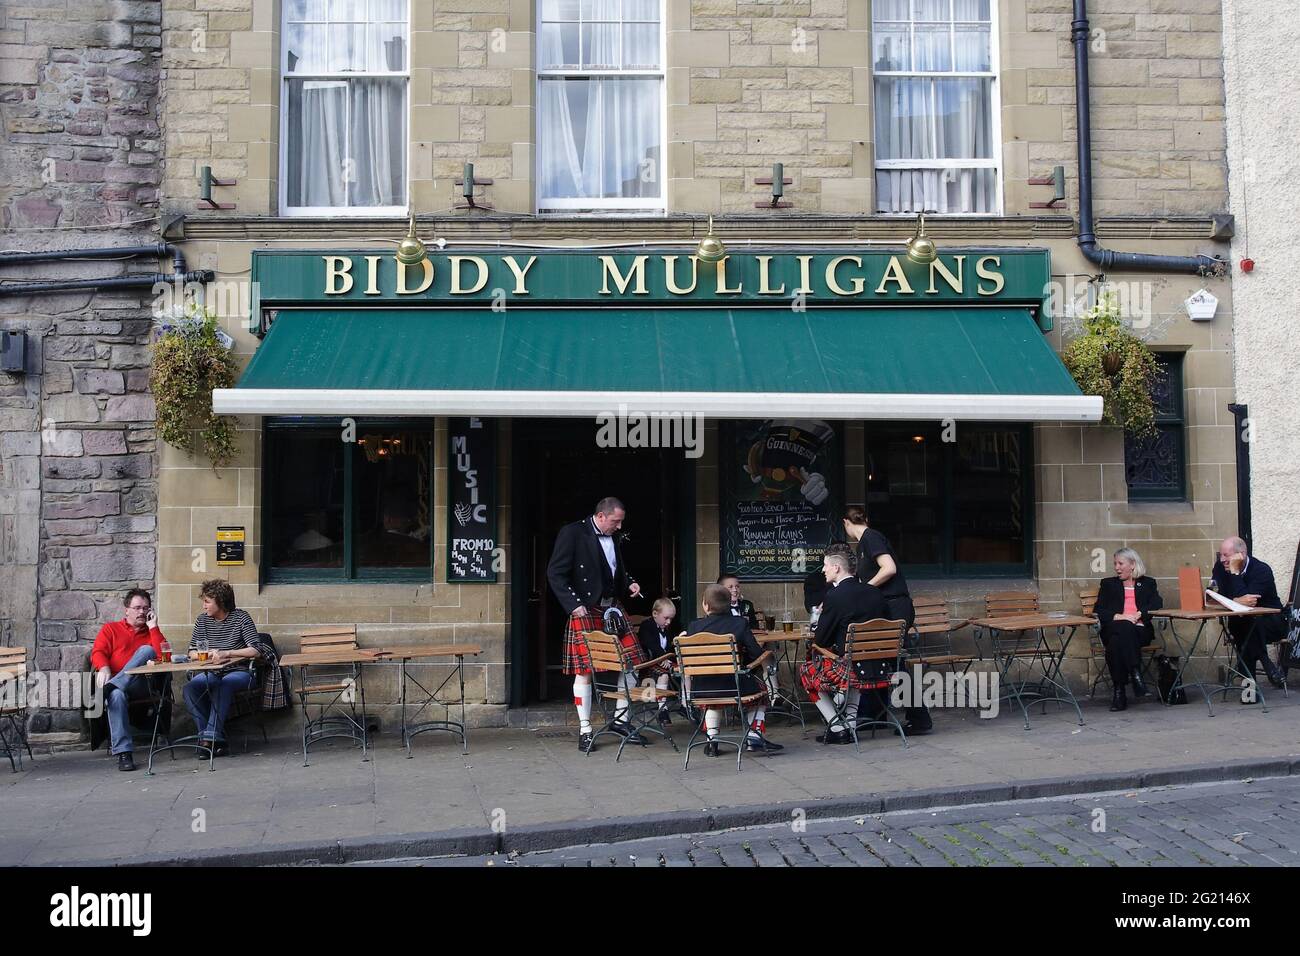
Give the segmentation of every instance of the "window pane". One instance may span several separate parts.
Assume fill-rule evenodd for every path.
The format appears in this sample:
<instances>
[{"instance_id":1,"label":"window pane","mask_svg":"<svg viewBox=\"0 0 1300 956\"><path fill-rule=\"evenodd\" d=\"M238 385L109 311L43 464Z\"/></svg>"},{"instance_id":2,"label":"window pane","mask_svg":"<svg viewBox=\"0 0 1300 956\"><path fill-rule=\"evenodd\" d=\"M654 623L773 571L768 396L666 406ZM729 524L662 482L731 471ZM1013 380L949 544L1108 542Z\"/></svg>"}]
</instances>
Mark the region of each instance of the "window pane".
<instances>
[{"instance_id":1,"label":"window pane","mask_svg":"<svg viewBox=\"0 0 1300 956\"><path fill-rule=\"evenodd\" d=\"M345 204L344 182L346 139L345 129L348 89L348 81L292 80L287 85L287 189L286 198L288 206L341 206Z\"/></svg>"},{"instance_id":2,"label":"window pane","mask_svg":"<svg viewBox=\"0 0 1300 956\"><path fill-rule=\"evenodd\" d=\"M955 58L954 69L961 71L991 71L990 35L988 26L970 25L958 25L955 29Z\"/></svg>"},{"instance_id":3,"label":"window pane","mask_svg":"<svg viewBox=\"0 0 1300 956\"><path fill-rule=\"evenodd\" d=\"M942 527L944 514L941 481L943 447L936 428L930 425L919 425L913 432L886 431L874 432L869 428L867 434L867 508L870 524L885 535L895 547L896 556L903 565L936 565L942 563Z\"/></svg>"},{"instance_id":4,"label":"window pane","mask_svg":"<svg viewBox=\"0 0 1300 956\"><path fill-rule=\"evenodd\" d=\"M909 32L907 27L896 28L897 27L877 27L873 33L873 59L875 71L879 72L911 70L911 64Z\"/></svg>"},{"instance_id":5,"label":"window pane","mask_svg":"<svg viewBox=\"0 0 1300 956\"><path fill-rule=\"evenodd\" d=\"M407 18L406 0L370 0L369 19L373 22L400 22L405 25Z\"/></svg>"},{"instance_id":6,"label":"window pane","mask_svg":"<svg viewBox=\"0 0 1300 956\"><path fill-rule=\"evenodd\" d=\"M604 69L618 69L621 65L621 54L620 47L622 27L618 24L602 23L585 23L581 25L582 47L582 63L585 68Z\"/></svg>"},{"instance_id":7,"label":"window pane","mask_svg":"<svg viewBox=\"0 0 1300 956\"><path fill-rule=\"evenodd\" d=\"M541 70L578 69L578 25L574 23L542 23L541 48L538 52L537 61Z\"/></svg>"},{"instance_id":8,"label":"window pane","mask_svg":"<svg viewBox=\"0 0 1300 956\"><path fill-rule=\"evenodd\" d=\"M873 21L905 21L910 19L910 0L875 0L872 5Z\"/></svg>"},{"instance_id":9,"label":"window pane","mask_svg":"<svg viewBox=\"0 0 1300 956\"><path fill-rule=\"evenodd\" d=\"M543 0L542 21L562 20L567 21L578 21L578 0Z\"/></svg>"},{"instance_id":10,"label":"window pane","mask_svg":"<svg viewBox=\"0 0 1300 956\"><path fill-rule=\"evenodd\" d=\"M990 21L990 0L954 0L954 19L958 21L968 20Z\"/></svg>"},{"instance_id":11,"label":"window pane","mask_svg":"<svg viewBox=\"0 0 1300 956\"><path fill-rule=\"evenodd\" d=\"M661 18L661 0L624 0L624 19L628 21L650 21L659 22Z\"/></svg>"},{"instance_id":12,"label":"window pane","mask_svg":"<svg viewBox=\"0 0 1300 956\"><path fill-rule=\"evenodd\" d=\"M326 27L320 24L291 24L286 25L285 37L287 73L322 73L326 67L325 55Z\"/></svg>"},{"instance_id":13,"label":"window pane","mask_svg":"<svg viewBox=\"0 0 1300 956\"><path fill-rule=\"evenodd\" d=\"M657 69L659 65L660 27L656 24L632 24L623 27L624 43L623 66L626 69Z\"/></svg>"},{"instance_id":14,"label":"window pane","mask_svg":"<svg viewBox=\"0 0 1300 956\"><path fill-rule=\"evenodd\" d=\"M1026 529L1024 519L1027 493L1025 475L1029 465L1020 430L986 427L960 427L958 431L952 483L953 531L953 560L955 564L1023 564L1025 560Z\"/></svg>"},{"instance_id":15,"label":"window pane","mask_svg":"<svg viewBox=\"0 0 1300 956\"><path fill-rule=\"evenodd\" d=\"M406 53L405 24L384 23L368 26L367 33L369 44L367 59L369 69L373 71L404 71L406 67Z\"/></svg>"},{"instance_id":16,"label":"window pane","mask_svg":"<svg viewBox=\"0 0 1300 956\"><path fill-rule=\"evenodd\" d=\"M405 189L405 140L405 80L356 79L350 83L350 163L347 167L349 206L402 206L406 204Z\"/></svg>"},{"instance_id":17,"label":"window pane","mask_svg":"<svg viewBox=\"0 0 1300 956\"><path fill-rule=\"evenodd\" d=\"M366 21L366 0L330 0L330 17L333 22L340 23L350 22L359 23Z\"/></svg>"},{"instance_id":18,"label":"window pane","mask_svg":"<svg viewBox=\"0 0 1300 956\"><path fill-rule=\"evenodd\" d=\"M581 10L581 19L585 21L595 20L617 22L622 19L622 0L581 0L580 6Z\"/></svg>"},{"instance_id":19,"label":"window pane","mask_svg":"<svg viewBox=\"0 0 1300 956\"><path fill-rule=\"evenodd\" d=\"M431 439L428 433L376 429L358 437L353 482L356 507L354 519L356 567L425 568L430 567L432 534Z\"/></svg>"},{"instance_id":20,"label":"window pane","mask_svg":"<svg viewBox=\"0 0 1300 956\"><path fill-rule=\"evenodd\" d=\"M952 69L952 61L950 45L950 28L946 26L927 26L917 25L914 30L914 69L918 71L948 71Z\"/></svg>"},{"instance_id":21,"label":"window pane","mask_svg":"<svg viewBox=\"0 0 1300 956\"><path fill-rule=\"evenodd\" d=\"M328 72L347 72L362 71L366 69L365 52L365 26L356 24L333 24L326 28L329 32L329 45L326 68Z\"/></svg>"},{"instance_id":22,"label":"window pane","mask_svg":"<svg viewBox=\"0 0 1300 956\"><path fill-rule=\"evenodd\" d=\"M343 448L337 430L320 431L268 429L266 433L266 463L272 522L269 538L271 566L285 568L341 568L343 556Z\"/></svg>"},{"instance_id":23,"label":"window pane","mask_svg":"<svg viewBox=\"0 0 1300 956\"><path fill-rule=\"evenodd\" d=\"M308 21L325 22L327 14L327 0L286 0L285 15L286 21Z\"/></svg>"},{"instance_id":24,"label":"window pane","mask_svg":"<svg viewBox=\"0 0 1300 956\"><path fill-rule=\"evenodd\" d=\"M991 78L904 78L878 77L876 81L876 146L878 159L964 159L992 157Z\"/></svg>"},{"instance_id":25,"label":"window pane","mask_svg":"<svg viewBox=\"0 0 1300 956\"><path fill-rule=\"evenodd\" d=\"M914 7L914 16L916 21L946 21L950 19L950 0L915 0Z\"/></svg>"},{"instance_id":26,"label":"window pane","mask_svg":"<svg viewBox=\"0 0 1300 956\"><path fill-rule=\"evenodd\" d=\"M544 198L656 198L661 195L660 124L661 79L544 79L539 83L540 135L540 174L539 195Z\"/></svg>"}]
</instances>

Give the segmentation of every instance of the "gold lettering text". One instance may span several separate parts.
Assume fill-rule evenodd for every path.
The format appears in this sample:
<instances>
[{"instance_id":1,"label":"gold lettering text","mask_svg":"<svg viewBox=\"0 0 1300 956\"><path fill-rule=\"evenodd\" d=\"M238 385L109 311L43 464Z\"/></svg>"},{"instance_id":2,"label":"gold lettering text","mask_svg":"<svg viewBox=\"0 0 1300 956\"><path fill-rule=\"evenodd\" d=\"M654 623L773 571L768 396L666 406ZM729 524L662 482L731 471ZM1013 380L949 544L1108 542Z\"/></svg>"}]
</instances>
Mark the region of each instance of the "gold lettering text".
<instances>
[{"instance_id":1,"label":"gold lettering text","mask_svg":"<svg viewBox=\"0 0 1300 956\"><path fill-rule=\"evenodd\" d=\"M772 289L769 285L769 277L770 264L773 257L769 255L756 256L759 266L759 294L785 294L785 287L784 282L779 289Z\"/></svg>"},{"instance_id":2,"label":"gold lettering text","mask_svg":"<svg viewBox=\"0 0 1300 956\"><path fill-rule=\"evenodd\" d=\"M990 263L1000 268L1001 260L1000 256L990 256L978 258L976 265L976 271L979 278L988 280L993 283L992 288L986 289L982 283L977 283L977 290L980 295L995 295L1001 291L1005 285L1004 277L998 272L994 272L986 268L986 263Z\"/></svg>"},{"instance_id":3,"label":"gold lettering text","mask_svg":"<svg viewBox=\"0 0 1300 956\"><path fill-rule=\"evenodd\" d=\"M366 256L365 258L367 265L367 286L365 290L365 295L377 295L381 294L377 283L378 264L381 256Z\"/></svg>"},{"instance_id":4,"label":"gold lettering text","mask_svg":"<svg viewBox=\"0 0 1300 956\"><path fill-rule=\"evenodd\" d=\"M953 257L956 267L955 275L945 266L941 259L937 259L930 264L928 294L936 294L937 290L935 282L937 272L955 293L961 294L963 290L964 255L957 255Z\"/></svg>"},{"instance_id":5,"label":"gold lettering text","mask_svg":"<svg viewBox=\"0 0 1300 956\"><path fill-rule=\"evenodd\" d=\"M488 277L488 268L483 259L473 256L448 256L451 267L451 294L472 294L481 290L486 286ZM478 272L478 279L471 288L463 288L462 283L462 265L467 262L473 264Z\"/></svg>"},{"instance_id":6,"label":"gold lettering text","mask_svg":"<svg viewBox=\"0 0 1300 956\"><path fill-rule=\"evenodd\" d=\"M828 288L836 295L859 295L863 292L866 280L861 277L855 277L850 280L851 289L844 289L838 282L836 272L841 263L850 262L861 268L862 264L861 258L856 256L840 256L835 258L827 265L825 277Z\"/></svg>"},{"instance_id":7,"label":"gold lettering text","mask_svg":"<svg viewBox=\"0 0 1300 956\"><path fill-rule=\"evenodd\" d=\"M810 276L812 256L804 255L797 256L800 266L800 284L799 288L795 290L797 294L811 294L813 291L811 285L811 276Z\"/></svg>"},{"instance_id":8,"label":"gold lettering text","mask_svg":"<svg viewBox=\"0 0 1300 956\"><path fill-rule=\"evenodd\" d=\"M665 276L666 288L669 293L676 295L689 294L695 290L697 283L698 261L696 256L686 257L690 263L690 285L682 288L677 282L676 275L676 262L680 257L676 255L662 257L665 268Z\"/></svg>"},{"instance_id":9,"label":"gold lettering text","mask_svg":"<svg viewBox=\"0 0 1300 956\"><path fill-rule=\"evenodd\" d=\"M742 285L738 285L734 288L727 287L726 265L731 256L724 256L723 259L716 263L716 293L720 295L725 294L737 294L742 292Z\"/></svg>"},{"instance_id":10,"label":"gold lettering text","mask_svg":"<svg viewBox=\"0 0 1300 956\"><path fill-rule=\"evenodd\" d=\"M513 273L516 279L514 294L521 295L527 295L526 282L526 275L538 258L535 255L530 257L527 263L521 269L513 256L505 256L504 261Z\"/></svg>"},{"instance_id":11,"label":"gold lettering text","mask_svg":"<svg viewBox=\"0 0 1300 956\"><path fill-rule=\"evenodd\" d=\"M641 295L647 294L645 283L645 264L648 257L644 255L635 257L626 275L621 274L617 264L612 256L604 255L599 257L603 267L601 295L611 295L609 284L611 277L620 295L625 293L635 277L635 286L632 294Z\"/></svg>"},{"instance_id":12,"label":"gold lettering text","mask_svg":"<svg viewBox=\"0 0 1300 956\"><path fill-rule=\"evenodd\" d=\"M418 294L427 290L432 284L434 277L434 268L432 262L426 258L420 262L423 272L422 281L418 288L408 289L406 283L406 274L407 266L399 260L397 264L397 279L396 294L401 295Z\"/></svg>"},{"instance_id":13,"label":"gold lettering text","mask_svg":"<svg viewBox=\"0 0 1300 956\"><path fill-rule=\"evenodd\" d=\"M899 291L904 294L913 294L914 291L907 279L898 256L891 256L883 277L876 290L876 294L883 294L887 292L887 287L890 282L898 283Z\"/></svg>"},{"instance_id":14,"label":"gold lettering text","mask_svg":"<svg viewBox=\"0 0 1300 956\"><path fill-rule=\"evenodd\" d=\"M350 273L352 266L352 260L347 256L327 255L322 257L325 264L325 284L324 295L335 295L344 294L351 290L353 283L353 279Z\"/></svg>"}]
</instances>

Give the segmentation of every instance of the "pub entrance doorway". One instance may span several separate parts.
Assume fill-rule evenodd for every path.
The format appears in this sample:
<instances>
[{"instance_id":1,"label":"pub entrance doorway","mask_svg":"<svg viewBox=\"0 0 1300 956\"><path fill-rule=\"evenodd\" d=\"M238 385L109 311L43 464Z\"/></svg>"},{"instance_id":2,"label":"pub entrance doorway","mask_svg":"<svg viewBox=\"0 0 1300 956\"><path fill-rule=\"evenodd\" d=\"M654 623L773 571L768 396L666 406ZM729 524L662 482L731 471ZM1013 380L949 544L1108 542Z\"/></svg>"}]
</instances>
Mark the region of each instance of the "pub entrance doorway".
<instances>
[{"instance_id":1,"label":"pub entrance doorway","mask_svg":"<svg viewBox=\"0 0 1300 956\"><path fill-rule=\"evenodd\" d=\"M555 420L519 419L513 420L512 541L521 544L512 561L511 616L512 706L572 700L572 680L560 671L567 616L547 585L546 571L558 532L564 524L590 516L601 497L616 496L626 504L623 552L628 569L641 585L642 596L631 599L620 595L629 616L648 616L655 598L668 595L677 605L681 620L680 589L694 577L694 462L679 448L599 448L596 443L596 427L592 419Z\"/></svg>"}]
</instances>

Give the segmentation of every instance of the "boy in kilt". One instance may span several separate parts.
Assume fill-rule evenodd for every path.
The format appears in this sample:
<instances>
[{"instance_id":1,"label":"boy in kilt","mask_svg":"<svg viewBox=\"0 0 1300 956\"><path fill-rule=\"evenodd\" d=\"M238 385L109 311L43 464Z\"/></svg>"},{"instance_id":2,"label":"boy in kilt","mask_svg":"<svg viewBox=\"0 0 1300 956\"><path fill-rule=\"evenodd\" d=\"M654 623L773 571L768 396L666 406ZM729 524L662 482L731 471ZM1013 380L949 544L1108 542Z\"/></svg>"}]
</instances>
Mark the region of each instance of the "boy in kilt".
<instances>
[{"instance_id":1,"label":"boy in kilt","mask_svg":"<svg viewBox=\"0 0 1300 956\"><path fill-rule=\"evenodd\" d=\"M584 752L590 749L592 741L592 667L582 633L604 629L604 612L619 605L619 595L640 596L640 585L627 573L618 536L625 514L624 504L615 497L605 497L597 504L593 515L564 526L558 534L547 570L548 583L557 600L568 615L562 664L563 673L574 676L573 694L580 725L579 749ZM622 613L610 616L616 620L615 630L623 644L631 649L638 663L644 659Z\"/></svg>"},{"instance_id":2,"label":"boy in kilt","mask_svg":"<svg viewBox=\"0 0 1300 956\"><path fill-rule=\"evenodd\" d=\"M823 571L828 587L811 644L834 651L836 658L824 656L810 645L808 658L800 668L801 684L828 724L827 732L817 738L818 742L829 744L849 744L852 740L849 727L837 717L835 698L843 695L847 720L856 721L858 702L862 691L889 687L888 668L875 667L868 673L861 673L843 659L848 625L885 617L885 602L878 589L858 581L853 572L851 557L841 553L828 553L824 559Z\"/></svg>"}]
</instances>

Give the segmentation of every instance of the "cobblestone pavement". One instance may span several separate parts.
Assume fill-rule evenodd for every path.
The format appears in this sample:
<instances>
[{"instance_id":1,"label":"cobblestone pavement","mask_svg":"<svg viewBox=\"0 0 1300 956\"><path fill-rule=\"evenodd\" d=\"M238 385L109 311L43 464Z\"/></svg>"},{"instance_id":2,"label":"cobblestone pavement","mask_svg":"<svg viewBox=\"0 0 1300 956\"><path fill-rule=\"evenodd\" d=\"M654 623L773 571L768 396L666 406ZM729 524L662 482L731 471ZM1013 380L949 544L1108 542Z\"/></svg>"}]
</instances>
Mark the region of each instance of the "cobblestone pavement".
<instances>
[{"instance_id":1,"label":"cobblestone pavement","mask_svg":"<svg viewBox=\"0 0 1300 956\"><path fill-rule=\"evenodd\" d=\"M1288 866L1300 863L1300 779L1278 778L1255 782L1194 785L925 811L909 811L849 819L804 822L793 818L791 824L529 853L512 858L497 855L454 859L402 860L401 866L731 866L903 866Z\"/></svg>"}]
</instances>

